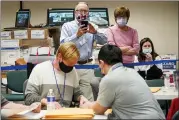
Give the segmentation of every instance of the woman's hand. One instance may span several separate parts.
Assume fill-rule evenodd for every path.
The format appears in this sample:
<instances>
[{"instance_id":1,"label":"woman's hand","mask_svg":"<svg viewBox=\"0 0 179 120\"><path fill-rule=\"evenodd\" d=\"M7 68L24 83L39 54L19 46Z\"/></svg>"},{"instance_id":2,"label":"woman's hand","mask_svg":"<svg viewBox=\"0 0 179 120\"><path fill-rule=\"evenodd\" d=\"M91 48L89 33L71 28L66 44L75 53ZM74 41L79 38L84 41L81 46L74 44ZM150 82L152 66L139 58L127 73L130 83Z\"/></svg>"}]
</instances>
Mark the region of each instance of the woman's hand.
<instances>
[{"instance_id":1,"label":"woman's hand","mask_svg":"<svg viewBox=\"0 0 179 120\"><path fill-rule=\"evenodd\" d=\"M145 55L146 57L146 61L153 61L152 57L153 56L149 53Z\"/></svg>"}]
</instances>

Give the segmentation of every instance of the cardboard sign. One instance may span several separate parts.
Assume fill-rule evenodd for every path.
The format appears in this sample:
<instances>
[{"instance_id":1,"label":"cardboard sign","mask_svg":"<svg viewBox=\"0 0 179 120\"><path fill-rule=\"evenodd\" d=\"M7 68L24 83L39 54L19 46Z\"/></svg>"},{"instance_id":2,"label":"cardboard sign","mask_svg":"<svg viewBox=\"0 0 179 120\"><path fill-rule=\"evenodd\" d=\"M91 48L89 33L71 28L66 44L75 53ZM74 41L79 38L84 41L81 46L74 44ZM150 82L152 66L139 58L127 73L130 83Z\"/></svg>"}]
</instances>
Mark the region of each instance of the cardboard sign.
<instances>
[{"instance_id":1,"label":"cardboard sign","mask_svg":"<svg viewBox=\"0 0 179 120\"><path fill-rule=\"evenodd\" d=\"M31 39L45 39L45 31L43 30L31 30Z\"/></svg>"},{"instance_id":2,"label":"cardboard sign","mask_svg":"<svg viewBox=\"0 0 179 120\"><path fill-rule=\"evenodd\" d=\"M28 39L28 31L26 30L17 30L19 31L14 31L14 38L17 39Z\"/></svg>"},{"instance_id":3,"label":"cardboard sign","mask_svg":"<svg viewBox=\"0 0 179 120\"><path fill-rule=\"evenodd\" d=\"M19 40L17 39L12 39L10 40L1 40L1 48L12 48L19 47Z\"/></svg>"},{"instance_id":4,"label":"cardboard sign","mask_svg":"<svg viewBox=\"0 0 179 120\"><path fill-rule=\"evenodd\" d=\"M1 40L8 39L12 39L11 31L3 31L5 32L1 32Z\"/></svg>"}]
</instances>

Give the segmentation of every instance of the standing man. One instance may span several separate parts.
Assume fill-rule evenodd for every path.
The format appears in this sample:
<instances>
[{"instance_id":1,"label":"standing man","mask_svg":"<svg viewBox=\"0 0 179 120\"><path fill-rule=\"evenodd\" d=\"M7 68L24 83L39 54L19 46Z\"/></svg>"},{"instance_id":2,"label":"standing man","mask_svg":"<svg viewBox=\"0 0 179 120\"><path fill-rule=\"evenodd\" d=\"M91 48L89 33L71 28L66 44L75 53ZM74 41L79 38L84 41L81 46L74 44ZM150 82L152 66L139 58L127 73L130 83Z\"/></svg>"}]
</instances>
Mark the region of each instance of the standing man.
<instances>
[{"instance_id":1,"label":"standing man","mask_svg":"<svg viewBox=\"0 0 179 120\"><path fill-rule=\"evenodd\" d=\"M105 44L107 41L107 39L105 35L101 33L97 32L97 26L88 22L89 10L89 9L88 5L84 2L80 2L76 5L75 10L75 20L70 22L65 23L62 27L60 41L61 43L66 42L70 42L70 41L75 43L80 52L80 58L78 62L78 64L91 64L92 59L90 58L92 57L93 45L94 40L96 40L96 43L99 44ZM81 69L77 70L80 79L79 83L80 85L80 89L83 91L84 95L88 100L93 101L94 98L93 97L92 89L90 84L92 83L93 84L92 80L94 80L94 71L90 69Z\"/></svg>"}]
</instances>

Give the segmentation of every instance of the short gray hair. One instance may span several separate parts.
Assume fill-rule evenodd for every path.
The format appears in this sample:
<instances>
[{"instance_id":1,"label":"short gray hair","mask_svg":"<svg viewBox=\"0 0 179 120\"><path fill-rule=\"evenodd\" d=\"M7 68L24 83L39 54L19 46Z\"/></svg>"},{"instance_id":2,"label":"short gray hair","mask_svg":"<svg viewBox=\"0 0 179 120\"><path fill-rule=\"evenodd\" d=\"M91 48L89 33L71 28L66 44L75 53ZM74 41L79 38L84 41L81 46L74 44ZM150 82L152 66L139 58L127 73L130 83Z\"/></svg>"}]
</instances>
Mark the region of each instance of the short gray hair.
<instances>
[{"instance_id":1,"label":"short gray hair","mask_svg":"<svg viewBox=\"0 0 179 120\"><path fill-rule=\"evenodd\" d=\"M77 10L77 6L80 4L84 4L88 6L89 5L85 2L78 2L76 6L75 7L75 12Z\"/></svg>"}]
</instances>

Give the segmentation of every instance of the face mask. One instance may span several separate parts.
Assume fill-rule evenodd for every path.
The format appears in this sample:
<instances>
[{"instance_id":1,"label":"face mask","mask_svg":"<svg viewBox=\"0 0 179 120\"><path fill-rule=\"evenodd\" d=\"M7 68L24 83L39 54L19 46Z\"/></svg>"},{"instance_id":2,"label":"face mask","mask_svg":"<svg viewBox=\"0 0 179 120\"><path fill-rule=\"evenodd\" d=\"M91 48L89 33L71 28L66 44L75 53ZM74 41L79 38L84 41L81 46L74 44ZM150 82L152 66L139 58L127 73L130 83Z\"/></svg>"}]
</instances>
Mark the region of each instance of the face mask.
<instances>
[{"instance_id":1,"label":"face mask","mask_svg":"<svg viewBox=\"0 0 179 120\"><path fill-rule=\"evenodd\" d=\"M87 19L87 15L85 14L81 14L79 13L76 17L77 20L79 21L86 20Z\"/></svg>"},{"instance_id":2,"label":"face mask","mask_svg":"<svg viewBox=\"0 0 179 120\"><path fill-rule=\"evenodd\" d=\"M143 48L143 51L141 51L145 54L150 53L152 52L152 48Z\"/></svg>"},{"instance_id":3,"label":"face mask","mask_svg":"<svg viewBox=\"0 0 179 120\"><path fill-rule=\"evenodd\" d=\"M63 62L59 62L59 67L64 73L68 73L72 71L73 69L73 67L65 65Z\"/></svg>"},{"instance_id":4,"label":"face mask","mask_svg":"<svg viewBox=\"0 0 179 120\"><path fill-rule=\"evenodd\" d=\"M127 22L127 19L125 18L117 18L117 24L121 27L122 27L126 26Z\"/></svg>"}]
</instances>

